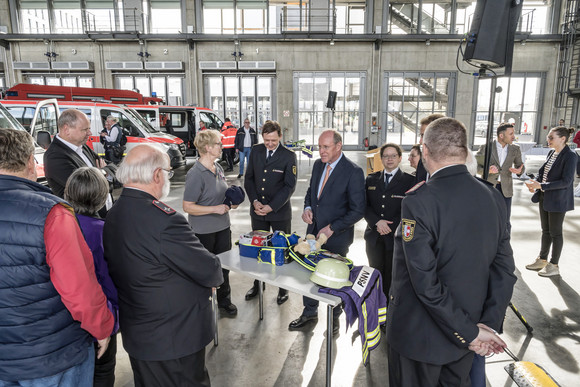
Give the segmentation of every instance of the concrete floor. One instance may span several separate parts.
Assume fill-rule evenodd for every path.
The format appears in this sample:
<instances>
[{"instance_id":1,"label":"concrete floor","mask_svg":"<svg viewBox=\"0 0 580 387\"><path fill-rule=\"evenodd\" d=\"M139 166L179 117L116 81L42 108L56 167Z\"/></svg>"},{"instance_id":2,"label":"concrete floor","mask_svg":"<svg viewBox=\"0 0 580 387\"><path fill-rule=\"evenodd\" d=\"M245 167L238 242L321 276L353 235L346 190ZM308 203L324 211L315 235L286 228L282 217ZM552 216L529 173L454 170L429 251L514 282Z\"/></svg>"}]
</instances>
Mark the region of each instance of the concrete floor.
<instances>
[{"instance_id":1,"label":"concrete floor","mask_svg":"<svg viewBox=\"0 0 580 387\"><path fill-rule=\"evenodd\" d=\"M522 359L542 365L562 386L580 386L580 278L580 262L578 258L580 245L580 198L575 198L577 210L567 213L564 226L565 243L560 264L561 277L543 278L523 267L536 257L539 250L540 224L537 206L530 202L530 195L522 181L515 181L512 211L512 241L518 277L512 300L535 330L530 335L511 310L507 310L503 338L513 352ZM268 287L264 295L264 321L258 319L258 300L244 301L245 292L253 285L251 280L239 274L232 273L230 279L232 290L232 300L238 307L239 312L236 318L221 318L219 322L220 341L218 348L208 344L206 362L213 386L323 386L325 382L325 307L319 309L319 324L310 332L292 332L287 329L289 322L300 315L302 310L302 297L291 294L288 302L281 306L276 305L277 288ZM369 365L365 368L361 362L361 343L352 328L345 332L345 322L342 316L341 332L334 342L332 386L387 386L388 382L385 339L371 354ZM299 158L298 185L292 200L294 218L292 224L295 231L303 235L306 228L300 217L313 161L303 155ZM502 368L512 361L507 355L503 354L487 358L488 386L516 386ZM127 355L119 342L115 386L133 386L132 373ZM233 236L250 230L249 204L246 200L237 210L230 211ZM192 158L186 167L176 171L168 204L181 211L185 172L194 164ZM366 223L362 220L356 225L355 242L351 247L349 257L357 264L367 264L363 236ZM541 156L531 156L526 161L527 172L536 173L545 158ZM365 167L364 152L346 152L348 157ZM237 168L227 176L229 184L243 185L243 180L236 180ZM403 170L410 171L406 153L402 165Z\"/></svg>"}]
</instances>

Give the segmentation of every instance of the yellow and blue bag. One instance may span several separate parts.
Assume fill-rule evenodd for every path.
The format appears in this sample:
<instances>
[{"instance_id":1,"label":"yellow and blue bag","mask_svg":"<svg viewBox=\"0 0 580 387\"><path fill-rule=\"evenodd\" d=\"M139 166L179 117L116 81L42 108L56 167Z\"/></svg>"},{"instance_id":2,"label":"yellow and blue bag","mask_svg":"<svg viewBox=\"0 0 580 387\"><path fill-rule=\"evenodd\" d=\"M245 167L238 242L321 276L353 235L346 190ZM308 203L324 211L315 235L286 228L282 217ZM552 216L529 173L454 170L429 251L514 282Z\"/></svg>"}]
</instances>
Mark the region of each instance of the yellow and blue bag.
<instances>
[{"instance_id":1,"label":"yellow and blue bag","mask_svg":"<svg viewBox=\"0 0 580 387\"><path fill-rule=\"evenodd\" d=\"M296 244L300 237L295 233L288 235L281 231L276 231L273 233L269 233L265 231L256 231L242 235L238 241L240 256L258 259L261 262L280 266L289 262L289 258L288 251L289 247ZM256 234L257 233L264 238L266 245L255 245L250 242ZM270 235L265 236L266 232Z\"/></svg>"}]
</instances>

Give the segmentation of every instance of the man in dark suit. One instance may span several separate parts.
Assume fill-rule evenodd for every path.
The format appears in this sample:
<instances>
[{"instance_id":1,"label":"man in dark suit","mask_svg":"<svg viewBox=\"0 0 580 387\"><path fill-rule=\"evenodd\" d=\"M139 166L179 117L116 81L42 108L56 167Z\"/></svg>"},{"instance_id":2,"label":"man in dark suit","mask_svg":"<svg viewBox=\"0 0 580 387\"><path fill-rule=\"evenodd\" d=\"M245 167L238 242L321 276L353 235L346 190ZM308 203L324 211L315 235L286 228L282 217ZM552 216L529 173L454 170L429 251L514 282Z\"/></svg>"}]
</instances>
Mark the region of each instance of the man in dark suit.
<instances>
[{"instance_id":1,"label":"man in dark suit","mask_svg":"<svg viewBox=\"0 0 580 387\"><path fill-rule=\"evenodd\" d=\"M402 200L401 224L396 232L392 284L390 290L387 323L389 370L389 381L391 386L470 385L469 376L474 352L483 355L504 351L505 344L492 329L499 330L516 281L513 255L509 242L505 206L498 191L490 189L470 175L465 165L467 150L466 130L460 122L451 118L441 118L429 124L424 135L423 154L425 164L431 176L428 183L417 186Z\"/></svg>"},{"instance_id":2,"label":"man in dark suit","mask_svg":"<svg viewBox=\"0 0 580 387\"><path fill-rule=\"evenodd\" d=\"M439 118L446 117L442 114L438 113L434 113L425 117L420 120L420 133L419 144L423 144L423 137L426 129L429 124ZM422 181L426 181L428 178L428 172L425 168L422 157L418 163L415 176L416 178L416 182L418 183Z\"/></svg>"},{"instance_id":3,"label":"man in dark suit","mask_svg":"<svg viewBox=\"0 0 580 387\"><path fill-rule=\"evenodd\" d=\"M77 169L85 166L101 168L105 167L105 162L91 149L86 144L91 133L90 122L86 115L80 111L75 109L68 109L62 112L58 120L58 126L59 132L54 138L44 155L44 162L45 174L49 186L54 194L62 198L67 179Z\"/></svg>"},{"instance_id":4,"label":"man in dark suit","mask_svg":"<svg viewBox=\"0 0 580 387\"><path fill-rule=\"evenodd\" d=\"M105 253L111 276L118 290L123 345L129 355L136 386L172 386L183 385L210 386L209 375L205 366L205 346L212 340L214 333L212 318L212 287L218 287L223 281L220 260L202 246L184 216L160 201L169 193L170 163L167 154L147 145L139 145L129 151L117 174L124 187L122 194L108 214L103 233Z\"/></svg>"},{"instance_id":5,"label":"man in dark suit","mask_svg":"<svg viewBox=\"0 0 580 387\"><path fill-rule=\"evenodd\" d=\"M525 168L522 159L521 151L519 146L513 144L515 137L513 124L507 123L501 123L497 129L497 138L491 143L491 155L487 180L497 188L503 196L507 209L508 231L511 231L510 214L511 216L511 205L513 193L513 185L512 172L520 176L524 173ZM476 155L479 168L483 168L485 160L486 146L485 144L481 146Z\"/></svg>"},{"instance_id":6,"label":"man in dark suit","mask_svg":"<svg viewBox=\"0 0 580 387\"><path fill-rule=\"evenodd\" d=\"M367 223L367 227L364 235L368 260L371 267L378 269L381 274L384 294L388 294L391 282L394 239L394 232L400 223L401 209L401 202L407 192L415 183L415 177L402 171L399 167L402 157L402 150L400 146L392 143L387 143L381 147L380 152L384 170L367 176L365 187L366 191L366 205L364 217Z\"/></svg>"},{"instance_id":7,"label":"man in dark suit","mask_svg":"<svg viewBox=\"0 0 580 387\"><path fill-rule=\"evenodd\" d=\"M365 202L364 173L361 168L347 158L342 152L342 137L336 130L325 130L320 136L318 142L320 157L314 164L309 186L305 197L304 210L302 216L303 221L308 224L307 233L317 235L324 233L329 238L322 248L341 255L346 256L354 238L354 225L364 216ZM289 324L289 330L298 329L317 321L318 301L305 297L303 301L305 307L301 316ZM339 326L337 317L341 312L341 308L337 306L334 310L334 332L338 332Z\"/></svg>"},{"instance_id":8,"label":"man in dark suit","mask_svg":"<svg viewBox=\"0 0 580 387\"><path fill-rule=\"evenodd\" d=\"M244 186L251 204L250 211L252 230L282 231L289 235L291 231L292 210L290 200L296 186L296 155L281 144L282 130L278 122L269 120L264 123L262 134L264 143L255 145L251 151L245 177ZM253 287L246 294L246 300L252 299L258 294L259 286L259 281L255 280ZM288 299L287 290L280 288L277 298L277 302L280 306Z\"/></svg>"}]
</instances>

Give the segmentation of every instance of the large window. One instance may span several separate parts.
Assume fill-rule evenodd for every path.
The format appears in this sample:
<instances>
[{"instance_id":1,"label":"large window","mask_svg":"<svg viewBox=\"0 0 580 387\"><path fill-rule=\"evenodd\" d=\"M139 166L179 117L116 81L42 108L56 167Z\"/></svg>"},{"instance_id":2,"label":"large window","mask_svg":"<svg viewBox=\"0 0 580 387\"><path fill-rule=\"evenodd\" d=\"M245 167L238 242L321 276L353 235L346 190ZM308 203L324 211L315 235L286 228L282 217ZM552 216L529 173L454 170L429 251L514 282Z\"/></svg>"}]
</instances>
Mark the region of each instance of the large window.
<instances>
[{"instance_id":1,"label":"large window","mask_svg":"<svg viewBox=\"0 0 580 387\"><path fill-rule=\"evenodd\" d=\"M274 96L274 77L270 75L234 74L226 75L206 75L204 78L205 102L206 106L218 112L225 118L230 118L234 125L240 126L244 119L248 118L252 126L258 129L263 125L266 120L271 120L276 119L273 109L275 105Z\"/></svg>"},{"instance_id":2,"label":"large window","mask_svg":"<svg viewBox=\"0 0 580 387\"><path fill-rule=\"evenodd\" d=\"M181 0L144 0L131 3L123 0L18 0L20 20L19 32L23 33L40 34L50 33L63 34L77 34L95 31L139 31L145 33L176 33L182 31L181 14Z\"/></svg>"},{"instance_id":3,"label":"large window","mask_svg":"<svg viewBox=\"0 0 580 387\"><path fill-rule=\"evenodd\" d=\"M395 0L389 3L388 31L393 34L461 34L469 32L475 9L476 1L451 0L447 1L425 0L413 1ZM550 33L550 15L551 3L544 0L526 0L523 4L522 13L516 30L523 33L545 34Z\"/></svg>"},{"instance_id":4,"label":"large window","mask_svg":"<svg viewBox=\"0 0 580 387\"><path fill-rule=\"evenodd\" d=\"M364 102L366 73L324 73L294 72L294 106L295 138L306 140L309 144L315 144L320 133L325 129L334 128L342 134L344 144L358 147L362 141L362 137L364 118ZM337 93L334 112L326 107L330 90Z\"/></svg>"},{"instance_id":5,"label":"large window","mask_svg":"<svg viewBox=\"0 0 580 387\"><path fill-rule=\"evenodd\" d=\"M531 140L539 140L538 130L540 126L541 108L543 101L543 81L546 75L542 73L515 73L510 77L498 78L497 83L502 89L501 93L496 93L495 100L493 129L503 122L510 122L514 124L516 136L524 136ZM478 145L484 144L486 140L489 117L489 107L491 94L491 79L486 79L475 80L474 97L474 108L472 114L472 133L474 133L473 144Z\"/></svg>"},{"instance_id":6,"label":"large window","mask_svg":"<svg viewBox=\"0 0 580 387\"><path fill-rule=\"evenodd\" d=\"M209 34L256 34L292 32L334 32L340 34L355 34L364 33L365 5L365 0L323 0L319 1L301 0L296 1L276 0L203 0L203 32Z\"/></svg>"},{"instance_id":7,"label":"large window","mask_svg":"<svg viewBox=\"0 0 580 387\"><path fill-rule=\"evenodd\" d=\"M408 146L418 143L420 132L420 120L433 113L439 113L449 116L454 116L455 105L454 101L455 93L456 73L409 72L403 73L393 73L385 72L384 81L385 88L383 92L381 125L382 129L380 136L381 142L393 142L401 145Z\"/></svg>"},{"instance_id":8,"label":"large window","mask_svg":"<svg viewBox=\"0 0 580 387\"><path fill-rule=\"evenodd\" d=\"M183 90L184 74L169 75L157 74L114 74L115 87L119 89L129 90L133 90L138 92L145 96L162 98L169 105L182 105L186 103L183 99Z\"/></svg>"},{"instance_id":9,"label":"large window","mask_svg":"<svg viewBox=\"0 0 580 387\"><path fill-rule=\"evenodd\" d=\"M33 73L35 74L22 74L26 83L42 85L60 86L79 87L87 87L91 88L94 87L94 75L90 74L74 75L69 73L60 75L61 74L50 74L44 75Z\"/></svg>"}]
</instances>

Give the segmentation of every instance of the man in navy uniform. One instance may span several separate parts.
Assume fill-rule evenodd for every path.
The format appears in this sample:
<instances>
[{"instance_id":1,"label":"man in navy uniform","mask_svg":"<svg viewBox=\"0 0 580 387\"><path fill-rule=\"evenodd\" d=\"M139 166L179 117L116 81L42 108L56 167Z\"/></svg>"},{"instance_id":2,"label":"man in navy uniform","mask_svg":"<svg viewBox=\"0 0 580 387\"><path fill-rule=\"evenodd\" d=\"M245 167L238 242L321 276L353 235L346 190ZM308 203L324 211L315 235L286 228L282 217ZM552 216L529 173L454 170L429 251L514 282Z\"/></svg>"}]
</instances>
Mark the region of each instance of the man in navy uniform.
<instances>
[{"instance_id":1,"label":"man in navy uniform","mask_svg":"<svg viewBox=\"0 0 580 387\"><path fill-rule=\"evenodd\" d=\"M215 337L212 319L212 287L220 286L223 280L220 260L204 248L195 235L185 217L159 200L169 193L170 164L168 156L161 151L148 145L138 145L130 150L117 172L117 177L124 185L121 196L107 215L103 234L105 253L111 276L118 290L123 345L129 355L136 386L172 386L183 385L210 386L209 375L205 366L205 346Z\"/></svg>"},{"instance_id":2,"label":"man in navy uniform","mask_svg":"<svg viewBox=\"0 0 580 387\"><path fill-rule=\"evenodd\" d=\"M250 211L252 230L280 230L287 234L291 233L292 210L290 200L296 186L296 155L281 144L282 131L278 122L267 120L263 126L262 133L264 143L256 145L252 148L250 155L245 177L244 186L251 204ZM259 286L259 281L255 280L253 286L245 295L246 300L252 299L258 294ZM280 305L288 300L287 290L280 288L276 302Z\"/></svg>"},{"instance_id":3,"label":"man in navy uniform","mask_svg":"<svg viewBox=\"0 0 580 387\"><path fill-rule=\"evenodd\" d=\"M500 329L515 283L513 254L509 242L505 206L498 191L490 189L470 175L465 165L467 150L466 130L460 122L451 118L440 118L428 125L423 139L423 158L430 176L429 182L416 187L403 199L401 225L396 231L392 281L387 318L389 380L391 386L420 386L439 385L470 386L469 373L472 365L473 351L481 355L500 352L506 344L492 331Z\"/></svg>"},{"instance_id":4,"label":"man in navy uniform","mask_svg":"<svg viewBox=\"0 0 580 387\"><path fill-rule=\"evenodd\" d=\"M322 248L341 255L346 256L354 238L354 225L363 217L366 204L364 174L361 168L346 157L342 152L342 137L336 130L324 130L318 140L320 157L313 165L311 180L305 198L302 219L307 225L307 233L317 235L324 233L329 238ZM290 330L300 329L317 321L318 317L318 301L304 296L303 301L305 307L301 316L297 319L292 321L289 326ZM342 310L337 306L334 310L334 333L338 333L339 325L338 317Z\"/></svg>"}]
</instances>

